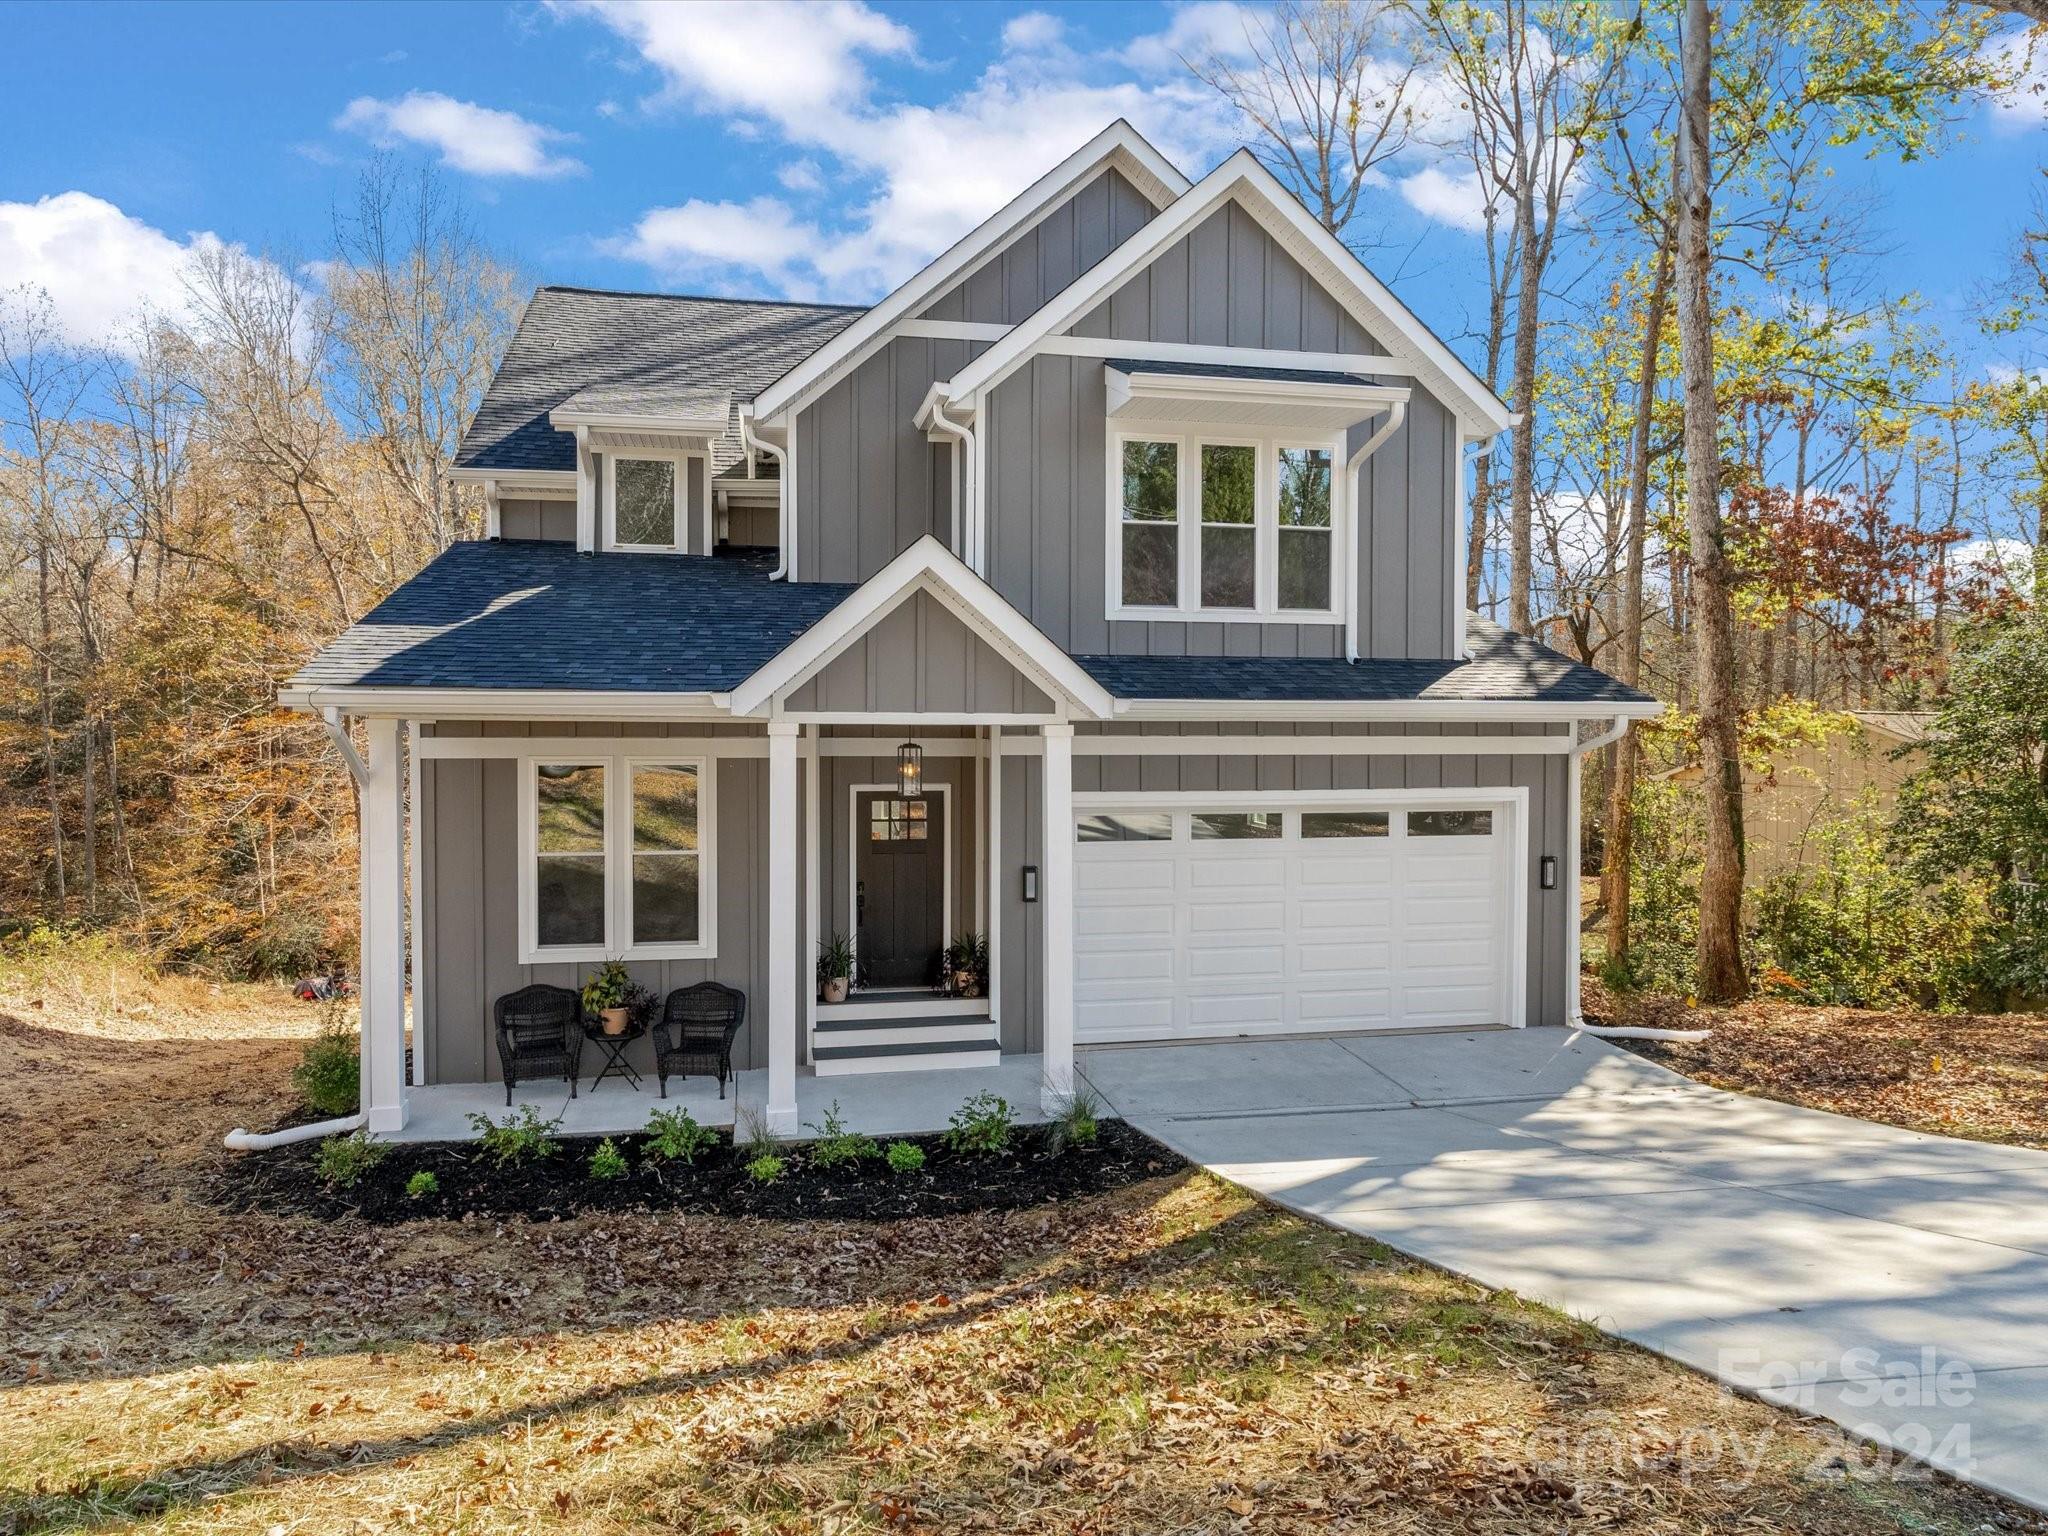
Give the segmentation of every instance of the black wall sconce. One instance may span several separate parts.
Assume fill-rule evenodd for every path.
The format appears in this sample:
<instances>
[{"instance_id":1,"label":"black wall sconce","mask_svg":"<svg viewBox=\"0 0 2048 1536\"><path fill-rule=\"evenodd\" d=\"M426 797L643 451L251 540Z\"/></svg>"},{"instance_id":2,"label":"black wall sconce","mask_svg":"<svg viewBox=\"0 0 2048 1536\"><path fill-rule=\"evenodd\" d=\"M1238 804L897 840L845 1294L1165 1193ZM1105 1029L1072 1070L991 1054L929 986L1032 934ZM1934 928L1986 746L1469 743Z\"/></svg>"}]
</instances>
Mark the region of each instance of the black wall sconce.
<instances>
[{"instance_id":1,"label":"black wall sconce","mask_svg":"<svg viewBox=\"0 0 2048 1536\"><path fill-rule=\"evenodd\" d=\"M1028 904L1037 903L1039 899L1039 868L1035 865L1022 866L1022 901Z\"/></svg>"},{"instance_id":2,"label":"black wall sconce","mask_svg":"<svg viewBox=\"0 0 2048 1536\"><path fill-rule=\"evenodd\" d=\"M1539 860L1539 887L1544 890L1553 890L1557 888L1558 880L1558 861L1555 855L1542 855Z\"/></svg>"}]
</instances>

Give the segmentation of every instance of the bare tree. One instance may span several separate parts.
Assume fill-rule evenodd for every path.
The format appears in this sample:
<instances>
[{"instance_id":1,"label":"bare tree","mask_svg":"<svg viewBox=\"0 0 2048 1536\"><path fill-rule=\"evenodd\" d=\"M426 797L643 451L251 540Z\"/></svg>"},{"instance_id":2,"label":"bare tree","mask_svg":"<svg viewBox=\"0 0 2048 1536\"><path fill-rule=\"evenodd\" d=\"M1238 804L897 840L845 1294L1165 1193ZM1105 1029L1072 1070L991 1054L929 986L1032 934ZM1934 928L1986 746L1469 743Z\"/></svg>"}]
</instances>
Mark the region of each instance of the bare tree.
<instances>
[{"instance_id":1,"label":"bare tree","mask_svg":"<svg viewBox=\"0 0 2048 1536\"><path fill-rule=\"evenodd\" d=\"M1637 28L1602 8L1503 0L1496 6L1464 1L1432 5L1431 17L1450 75L1472 124L1469 148L1480 185L1511 208L1516 313L1509 388L1517 419L1511 434L1509 628L1526 633L1531 621L1536 380L1542 299L1565 204L1576 186L1582 157L1614 121L1627 47Z\"/></svg>"},{"instance_id":2,"label":"bare tree","mask_svg":"<svg viewBox=\"0 0 2048 1536\"><path fill-rule=\"evenodd\" d=\"M1687 0L1682 26L1680 135L1672 169L1678 218L1675 269L1683 399L1687 519L1706 832L1697 950L1698 992L1708 1001L1737 1001L1749 993L1741 946L1741 902L1744 868L1739 698L1736 685L1732 597L1737 577L1726 550L1720 500L1720 471L1712 303L1712 22L1707 0Z\"/></svg>"},{"instance_id":3,"label":"bare tree","mask_svg":"<svg viewBox=\"0 0 2048 1536\"><path fill-rule=\"evenodd\" d=\"M1246 11L1243 30L1249 57L1239 61L1212 54L1200 60L1182 59L1197 77L1215 89L1258 131L1261 159L1304 200L1327 230L1346 237L1364 189L1375 180L1375 168L1408 147L1414 126L1415 18L1408 0L1288 0L1268 12Z\"/></svg>"},{"instance_id":4,"label":"bare tree","mask_svg":"<svg viewBox=\"0 0 2048 1536\"><path fill-rule=\"evenodd\" d=\"M360 176L353 209L335 219L335 258L325 270L328 318L335 344L329 388L338 405L354 417L403 500L420 540L414 565L469 532L457 487L447 478L463 425L474 412L518 317L517 276L485 252L458 201L430 166L403 174L388 160L378 159Z\"/></svg>"}]
</instances>

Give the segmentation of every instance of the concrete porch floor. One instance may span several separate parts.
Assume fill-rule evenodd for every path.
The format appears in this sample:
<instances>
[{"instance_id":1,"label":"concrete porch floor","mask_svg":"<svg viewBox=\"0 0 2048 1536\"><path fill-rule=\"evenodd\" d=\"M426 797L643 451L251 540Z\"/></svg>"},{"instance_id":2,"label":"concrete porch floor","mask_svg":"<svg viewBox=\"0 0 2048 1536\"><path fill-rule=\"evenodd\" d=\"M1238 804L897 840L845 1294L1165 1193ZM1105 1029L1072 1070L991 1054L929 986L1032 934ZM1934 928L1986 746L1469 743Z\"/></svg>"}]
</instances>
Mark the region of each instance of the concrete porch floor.
<instances>
[{"instance_id":1,"label":"concrete porch floor","mask_svg":"<svg viewBox=\"0 0 2048 1536\"><path fill-rule=\"evenodd\" d=\"M463 1141L476 1138L469 1117L480 1112L496 1121L530 1103L544 1120L561 1116L559 1134L567 1136L613 1135L641 1131L656 1108L685 1108L701 1125L731 1127L738 1105L759 1109L766 1103L767 1071L759 1069L740 1072L721 1102L714 1082L706 1078L671 1079L666 1101L658 1097L655 1078L648 1073L637 1091L614 1075L593 1091L587 1078L573 1100L560 1079L515 1089L509 1111L500 1083L447 1084L408 1089L409 1120L403 1131L379 1138L395 1142ZM1040 1121L1041 1056L1016 1053L992 1067L853 1074L820 1078L803 1069L797 1079L799 1121L818 1126L836 1100L841 1120L851 1130L875 1136L920 1134L944 1130L954 1110L975 1093L992 1092L1007 1100L1020 1124ZM806 1128L794 1140L814 1135Z\"/></svg>"}]
</instances>

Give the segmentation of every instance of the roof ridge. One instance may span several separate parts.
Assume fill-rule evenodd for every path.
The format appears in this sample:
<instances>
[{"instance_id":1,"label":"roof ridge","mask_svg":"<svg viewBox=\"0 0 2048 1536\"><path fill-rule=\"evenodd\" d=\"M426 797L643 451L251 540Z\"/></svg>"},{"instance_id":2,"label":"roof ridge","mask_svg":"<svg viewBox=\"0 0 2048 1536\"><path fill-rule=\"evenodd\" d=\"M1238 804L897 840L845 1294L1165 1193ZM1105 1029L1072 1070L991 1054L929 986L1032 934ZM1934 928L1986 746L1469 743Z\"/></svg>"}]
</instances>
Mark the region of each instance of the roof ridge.
<instances>
[{"instance_id":1,"label":"roof ridge","mask_svg":"<svg viewBox=\"0 0 2048 1536\"><path fill-rule=\"evenodd\" d=\"M536 291L584 294L594 296L662 299L690 302L804 309L817 311L864 312L872 306L825 303L780 299L663 292L648 290L623 290L571 284L542 284Z\"/></svg>"}]
</instances>

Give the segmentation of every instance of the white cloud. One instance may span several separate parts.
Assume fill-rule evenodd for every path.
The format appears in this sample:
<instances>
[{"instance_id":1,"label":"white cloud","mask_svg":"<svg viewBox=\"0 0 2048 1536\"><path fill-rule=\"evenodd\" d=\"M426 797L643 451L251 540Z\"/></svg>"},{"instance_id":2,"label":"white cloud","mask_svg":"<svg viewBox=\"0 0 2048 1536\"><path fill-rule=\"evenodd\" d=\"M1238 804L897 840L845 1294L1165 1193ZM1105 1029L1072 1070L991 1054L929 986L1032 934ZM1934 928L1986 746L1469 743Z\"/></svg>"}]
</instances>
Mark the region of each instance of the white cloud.
<instances>
[{"instance_id":1,"label":"white cloud","mask_svg":"<svg viewBox=\"0 0 2048 1536\"><path fill-rule=\"evenodd\" d=\"M1123 51L1122 60L1130 66L1157 75L1173 75L1185 70L1185 61L1199 64L1211 57L1234 63L1248 62L1253 56L1252 39L1258 35L1259 22L1255 10L1229 0L1202 0L1176 7L1166 31L1134 39Z\"/></svg>"},{"instance_id":2,"label":"white cloud","mask_svg":"<svg viewBox=\"0 0 2048 1536\"><path fill-rule=\"evenodd\" d=\"M1058 17L1044 11L1028 11L1011 18L1004 26L1002 33L1003 48L1016 51L1037 51L1057 45L1064 37L1065 23Z\"/></svg>"},{"instance_id":3,"label":"white cloud","mask_svg":"<svg viewBox=\"0 0 2048 1536\"><path fill-rule=\"evenodd\" d=\"M0 201L0 284L44 290L49 296L66 340L78 345L123 344L123 334L148 312L178 319L190 308L184 275L195 251L220 248L223 243L212 232L194 232L181 241L124 213L112 203L81 191L68 191L30 203Z\"/></svg>"},{"instance_id":4,"label":"white cloud","mask_svg":"<svg viewBox=\"0 0 2048 1536\"><path fill-rule=\"evenodd\" d=\"M352 101L334 121L335 128L358 133L384 147L405 141L438 149L443 163L461 171L483 176L556 177L585 169L576 159L550 153L549 146L574 136L528 120L518 114L460 101L438 92L415 91L391 100L363 96Z\"/></svg>"},{"instance_id":5,"label":"white cloud","mask_svg":"<svg viewBox=\"0 0 2048 1536\"><path fill-rule=\"evenodd\" d=\"M2042 43L2030 29L2008 33L1987 43L1978 55L2008 79L2005 89L1989 95L1991 127L2005 133L2022 133L2039 127L2048 120L2048 44Z\"/></svg>"},{"instance_id":6,"label":"white cloud","mask_svg":"<svg viewBox=\"0 0 2048 1536\"><path fill-rule=\"evenodd\" d=\"M1476 170L1447 170L1439 165L1430 165L1410 175L1399 178L1396 184L1401 195L1408 204L1427 217L1466 231L1477 232L1484 230L1487 190Z\"/></svg>"},{"instance_id":7,"label":"white cloud","mask_svg":"<svg viewBox=\"0 0 2048 1536\"><path fill-rule=\"evenodd\" d=\"M693 199L678 206L652 209L639 220L630 236L613 247L617 253L641 262L668 278L725 278L735 273L756 272L787 281L801 260L814 253L824 239L816 226L798 220L789 206L777 198L760 197L744 204Z\"/></svg>"},{"instance_id":8,"label":"white cloud","mask_svg":"<svg viewBox=\"0 0 2048 1536\"><path fill-rule=\"evenodd\" d=\"M822 192L826 185L824 176L817 162L809 157L780 166L776 173L778 182L785 188L793 192L810 193Z\"/></svg>"},{"instance_id":9,"label":"white cloud","mask_svg":"<svg viewBox=\"0 0 2048 1536\"><path fill-rule=\"evenodd\" d=\"M1180 72L1154 83L1101 78L1101 61L1082 58L1036 21L1021 30L1036 46L1009 50L966 90L934 106L887 98L868 71L874 60L916 58L916 39L908 29L852 0L811 6L647 6L631 0L550 0L557 14L595 18L631 44L664 79L656 104L724 115L729 130L771 134L800 158L781 179L791 191L808 192L811 165L821 186L846 186L857 200L798 259L756 269L785 288L869 298L894 286L1119 116L1127 117L1168 155L1195 173L1235 142L1231 113L1211 91ZM766 226L778 232L799 227L768 212ZM638 231L613 249L648 249ZM762 224L764 211L749 203L750 233Z\"/></svg>"}]
</instances>

